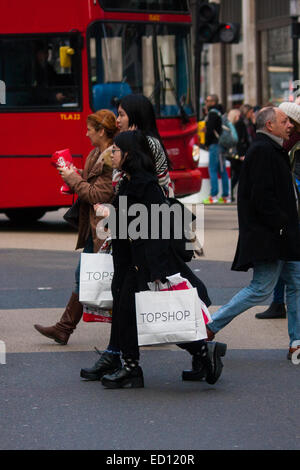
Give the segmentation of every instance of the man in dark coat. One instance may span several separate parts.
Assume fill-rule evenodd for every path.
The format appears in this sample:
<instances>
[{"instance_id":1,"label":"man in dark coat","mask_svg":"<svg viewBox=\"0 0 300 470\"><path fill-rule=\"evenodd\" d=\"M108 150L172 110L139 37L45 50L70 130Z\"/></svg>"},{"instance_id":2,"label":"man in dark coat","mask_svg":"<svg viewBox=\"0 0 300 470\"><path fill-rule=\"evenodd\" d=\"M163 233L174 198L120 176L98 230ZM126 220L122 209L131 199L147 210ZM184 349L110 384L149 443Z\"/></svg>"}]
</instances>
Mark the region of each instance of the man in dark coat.
<instances>
[{"instance_id":1,"label":"man in dark coat","mask_svg":"<svg viewBox=\"0 0 300 470\"><path fill-rule=\"evenodd\" d=\"M290 339L290 356L300 340L300 237L297 206L298 202L292 180L290 165L288 155L282 146L283 140L287 140L293 126L290 122L288 117L282 110L272 107L268 107L261 110L257 117L257 136L247 152L240 178L238 193L238 204L239 238L232 269L238 271L246 271L253 267L253 278L249 286L243 289L233 297L229 303L219 309L213 316L213 322L209 324L209 339L239 314L267 299L272 292L280 275L284 278L287 286L288 327Z\"/></svg>"}]
</instances>

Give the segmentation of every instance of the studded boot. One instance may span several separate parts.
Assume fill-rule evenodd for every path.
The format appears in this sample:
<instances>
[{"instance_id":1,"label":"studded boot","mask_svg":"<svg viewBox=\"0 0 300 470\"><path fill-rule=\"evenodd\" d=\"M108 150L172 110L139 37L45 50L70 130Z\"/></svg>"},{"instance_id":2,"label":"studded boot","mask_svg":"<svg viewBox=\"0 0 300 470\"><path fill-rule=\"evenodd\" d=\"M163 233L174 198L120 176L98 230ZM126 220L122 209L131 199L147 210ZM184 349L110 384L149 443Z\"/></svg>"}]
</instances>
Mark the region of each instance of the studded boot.
<instances>
[{"instance_id":1,"label":"studded boot","mask_svg":"<svg viewBox=\"0 0 300 470\"><path fill-rule=\"evenodd\" d=\"M120 358L120 354L112 353L105 351L102 353L96 348L95 348L100 357L96 362L91 368L85 368L81 369L80 376L85 379L92 381L99 380L106 374L110 374L117 370L122 368L122 364Z\"/></svg>"}]
</instances>

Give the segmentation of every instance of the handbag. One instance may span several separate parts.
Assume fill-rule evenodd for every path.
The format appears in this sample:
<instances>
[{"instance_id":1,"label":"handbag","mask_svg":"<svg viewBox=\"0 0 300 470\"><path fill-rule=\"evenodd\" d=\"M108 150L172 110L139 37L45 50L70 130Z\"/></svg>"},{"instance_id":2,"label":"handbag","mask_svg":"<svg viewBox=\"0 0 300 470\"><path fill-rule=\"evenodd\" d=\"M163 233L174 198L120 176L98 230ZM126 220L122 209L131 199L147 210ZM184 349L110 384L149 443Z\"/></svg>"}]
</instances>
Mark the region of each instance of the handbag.
<instances>
[{"instance_id":1,"label":"handbag","mask_svg":"<svg viewBox=\"0 0 300 470\"><path fill-rule=\"evenodd\" d=\"M64 220L65 220L74 228L78 229L79 223L79 216L80 204L80 200L78 197L74 204L67 210L67 211L63 216Z\"/></svg>"},{"instance_id":2,"label":"handbag","mask_svg":"<svg viewBox=\"0 0 300 470\"><path fill-rule=\"evenodd\" d=\"M114 271L112 255L105 253L81 253L80 274L79 297L79 301L85 305L94 307L95 306L105 310L108 310L112 308L113 298L112 300L111 285Z\"/></svg>"},{"instance_id":3,"label":"handbag","mask_svg":"<svg viewBox=\"0 0 300 470\"><path fill-rule=\"evenodd\" d=\"M195 221L196 217L183 203L174 198L167 198L166 201L170 208L175 205L179 206L181 216L179 221L177 218L171 218L170 222L171 224L171 239L170 241L174 251L183 261L188 262L192 260L194 253L192 249L187 249L186 247L188 243L191 243L190 237L192 234L191 230L185 226L185 220L191 221L191 223ZM181 224L181 238L175 238L175 228L178 224L179 227Z\"/></svg>"},{"instance_id":4,"label":"handbag","mask_svg":"<svg viewBox=\"0 0 300 470\"><path fill-rule=\"evenodd\" d=\"M182 290L144 291L135 294L138 341L139 346L188 342L195 341L207 338L206 328L204 318L202 313L201 304L196 288L186 288Z\"/></svg>"}]
</instances>

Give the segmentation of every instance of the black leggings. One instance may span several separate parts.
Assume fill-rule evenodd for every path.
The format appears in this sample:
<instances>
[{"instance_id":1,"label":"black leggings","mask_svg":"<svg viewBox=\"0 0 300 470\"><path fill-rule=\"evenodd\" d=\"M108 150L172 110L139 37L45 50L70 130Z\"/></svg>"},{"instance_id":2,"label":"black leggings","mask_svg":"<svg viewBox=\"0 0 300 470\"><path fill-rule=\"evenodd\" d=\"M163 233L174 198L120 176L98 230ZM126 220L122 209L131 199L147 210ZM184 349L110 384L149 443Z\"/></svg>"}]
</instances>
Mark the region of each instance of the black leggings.
<instances>
[{"instance_id":1,"label":"black leggings","mask_svg":"<svg viewBox=\"0 0 300 470\"><path fill-rule=\"evenodd\" d=\"M137 280L138 273L133 267L121 266L115 270L112 285L113 304L112 315L111 335L108 349L116 350L118 347L122 354L124 359L128 358L138 360L139 358L139 351L137 333L135 299L135 293L137 292L138 278ZM145 285L145 290L148 288Z\"/></svg>"},{"instance_id":2,"label":"black leggings","mask_svg":"<svg viewBox=\"0 0 300 470\"><path fill-rule=\"evenodd\" d=\"M139 290L148 290L147 282L141 280L137 271L132 267L124 266L116 269L114 275L112 286L113 304L111 334L108 349L119 349L122 353L123 359L128 359L139 360L140 355L139 351L136 320L135 293ZM200 351L203 345L206 345L205 339L197 341L177 344L177 346L193 355Z\"/></svg>"}]
</instances>

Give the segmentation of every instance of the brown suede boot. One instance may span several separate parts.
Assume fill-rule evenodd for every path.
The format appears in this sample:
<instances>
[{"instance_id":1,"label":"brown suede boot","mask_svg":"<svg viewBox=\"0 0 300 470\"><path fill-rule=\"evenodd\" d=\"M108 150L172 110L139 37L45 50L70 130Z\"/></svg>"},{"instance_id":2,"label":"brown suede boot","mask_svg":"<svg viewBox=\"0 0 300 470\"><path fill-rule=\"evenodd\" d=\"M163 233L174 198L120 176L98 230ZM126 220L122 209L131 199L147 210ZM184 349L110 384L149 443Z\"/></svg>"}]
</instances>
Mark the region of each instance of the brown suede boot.
<instances>
[{"instance_id":1,"label":"brown suede boot","mask_svg":"<svg viewBox=\"0 0 300 470\"><path fill-rule=\"evenodd\" d=\"M34 327L38 332L47 337L54 340L59 344L66 345L69 339L69 337L75 329L82 317L83 311L82 305L79 301L79 295L73 292L71 296L64 312L59 322L52 326L48 327L44 327L41 325L36 324Z\"/></svg>"}]
</instances>

